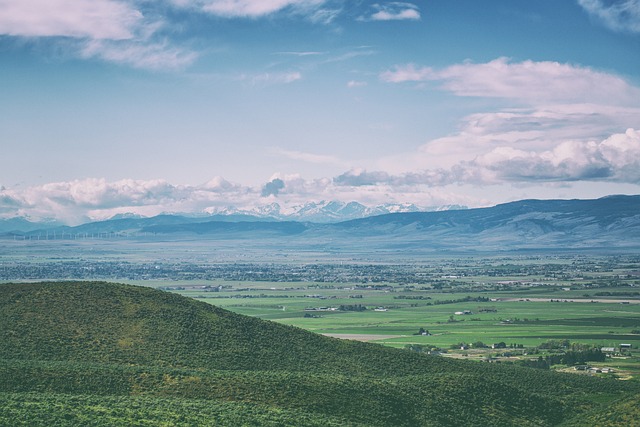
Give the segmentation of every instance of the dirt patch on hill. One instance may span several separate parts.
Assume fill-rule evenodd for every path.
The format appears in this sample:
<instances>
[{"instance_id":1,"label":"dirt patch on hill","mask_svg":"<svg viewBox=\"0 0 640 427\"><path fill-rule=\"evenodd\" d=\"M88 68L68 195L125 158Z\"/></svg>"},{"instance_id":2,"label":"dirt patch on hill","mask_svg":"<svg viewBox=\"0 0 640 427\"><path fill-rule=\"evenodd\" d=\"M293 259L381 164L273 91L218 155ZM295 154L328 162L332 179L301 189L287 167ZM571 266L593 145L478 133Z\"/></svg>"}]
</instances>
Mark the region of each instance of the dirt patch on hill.
<instances>
[{"instance_id":1,"label":"dirt patch on hill","mask_svg":"<svg viewBox=\"0 0 640 427\"><path fill-rule=\"evenodd\" d=\"M353 340L360 341L373 341L385 339L396 338L403 337L403 335L397 335L363 334L347 334L331 333L327 333L323 335L336 338Z\"/></svg>"}]
</instances>

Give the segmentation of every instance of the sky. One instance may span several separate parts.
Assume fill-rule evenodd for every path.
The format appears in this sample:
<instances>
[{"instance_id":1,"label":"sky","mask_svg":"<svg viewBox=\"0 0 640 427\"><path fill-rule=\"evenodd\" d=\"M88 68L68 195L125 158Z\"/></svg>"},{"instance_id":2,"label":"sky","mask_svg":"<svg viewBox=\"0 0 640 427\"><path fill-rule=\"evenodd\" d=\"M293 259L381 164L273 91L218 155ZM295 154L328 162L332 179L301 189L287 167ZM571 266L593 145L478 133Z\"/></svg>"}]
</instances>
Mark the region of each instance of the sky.
<instances>
[{"instance_id":1,"label":"sky","mask_svg":"<svg viewBox=\"0 0 640 427\"><path fill-rule=\"evenodd\" d=\"M245 209L277 203L285 210L311 201L356 201L368 206L408 202L425 208L452 204L479 207L523 199L589 198L640 193L640 0L433 0L407 1L307 0L0 0L0 218L56 219L71 224L130 212L150 216L165 212L212 213L232 207Z\"/></svg>"}]
</instances>

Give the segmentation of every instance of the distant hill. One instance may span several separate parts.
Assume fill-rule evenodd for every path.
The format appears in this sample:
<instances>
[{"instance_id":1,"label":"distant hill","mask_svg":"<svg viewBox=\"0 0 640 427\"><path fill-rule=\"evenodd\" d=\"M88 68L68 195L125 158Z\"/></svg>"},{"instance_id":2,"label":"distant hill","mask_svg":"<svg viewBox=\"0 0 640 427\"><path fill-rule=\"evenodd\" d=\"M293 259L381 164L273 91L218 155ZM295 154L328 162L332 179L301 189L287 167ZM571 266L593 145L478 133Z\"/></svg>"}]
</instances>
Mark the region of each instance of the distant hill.
<instances>
[{"instance_id":1,"label":"distant hill","mask_svg":"<svg viewBox=\"0 0 640 427\"><path fill-rule=\"evenodd\" d=\"M488 208L434 212L404 213L379 216L339 223L333 226L343 236L384 239L388 237L390 246L395 245L399 247L424 246L443 249L472 249L489 250L543 248L547 249L622 248L640 248L640 196L610 196L594 200L526 200L503 204Z\"/></svg>"},{"instance_id":2,"label":"distant hill","mask_svg":"<svg viewBox=\"0 0 640 427\"><path fill-rule=\"evenodd\" d=\"M60 222L51 220L35 222L26 218L18 217L4 219L0 218L0 233L14 232L21 235L32 231L36 231L41 234L54 229L58 232L83 233L127 232L147 226L163 225L179 223L222 222L259 222L292 221L323 223L331 223L383 214L403 212L436 211L459 209L467 209L459 205L449 205L425 207L421 207L408 203L390 203L372 206L366 206L358 202L323 201L319 202L310 202L288 207L284 207L276 202L247 209L242 209L231 206L217 209L208 209L204 212L194 213L166 213L151 217L147 217L133 213L122 213L105 220L89 222L75 227L66 226Z\"/></svg>"},{"instance_id":3,"label":"distant hill","mask_svg":"<svg viewBox=\"0 0 640 427\"><path fill-rule=\"evenodd\" d=\"M488 425L495 426L554 426L582 417L593 420L613 402L624 402L625 394L640 393L639 384L502 365L458 361L375 345L325 337L293 327L235 314L202 302L148 288L98 282L0 284L0 425L141 425L416 426Z\"/></svg>"},{"instance_id":4,"label":"distant hill","mask_svg":"<svg viewBox=\"0 0 640 427\"><path fill-rule=\"evenodd\" d=\"M288 237L282 244L312 245L318 250L332 249L347 252L364 248L375 250L468 251L495 251L529 249L571 250L592 249L640 249L640 196L610 196L594 200L524 200L486 208L438 211L434 212L399 212L327 224L291 221L271 221L249 216L199 217L164 215L148 218L124 218L86 224L75 227L65 227L14 234L5 234L5 238L40 239L84 239L100 237L123 237L156 236L165 240L178 239L237 239L247 241Z\"/></svg>"},{"instance_id":5,"label":"distant hill","mask_svg":"<svg viewBox=\"0 0 640 427\"><path fill-rule=\"evenodd\" d=\"M12 218L0 219L0 233L4 233L17 231L20 232L27 232L41 229L46 228L50 228L59 227L62 225L58 222L54 221L48 221L34 222L29 220L25 218L17 217Z\"/></svg>"}]
</instances>

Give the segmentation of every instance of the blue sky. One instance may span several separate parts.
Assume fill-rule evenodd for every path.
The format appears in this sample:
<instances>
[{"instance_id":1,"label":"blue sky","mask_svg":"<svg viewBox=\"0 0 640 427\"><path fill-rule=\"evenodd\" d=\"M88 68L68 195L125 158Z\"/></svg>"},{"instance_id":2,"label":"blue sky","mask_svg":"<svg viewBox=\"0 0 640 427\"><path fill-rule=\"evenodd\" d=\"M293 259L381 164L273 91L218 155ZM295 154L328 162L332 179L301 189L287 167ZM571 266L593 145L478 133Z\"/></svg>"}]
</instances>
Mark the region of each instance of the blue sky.
<instances>
[{"instance_id":1,"label":"blue sky","mask_svg":"<svg viewBox=\"0 0 640 427\"><path fill-rule=\"evenodd\" d=\"M593 198L615 193L640 194L640 0L447 1L239 0L0 0L0 140L3 164L0 170L0 217L56 218L72 223L130 212L152 215L162 212L214 212L232 206L243 208L279 203L284 209L310 201L357 201L367 205L410 202L423 207L450 204L484 206L524 198Z\"/></svg>"}]
</instances>

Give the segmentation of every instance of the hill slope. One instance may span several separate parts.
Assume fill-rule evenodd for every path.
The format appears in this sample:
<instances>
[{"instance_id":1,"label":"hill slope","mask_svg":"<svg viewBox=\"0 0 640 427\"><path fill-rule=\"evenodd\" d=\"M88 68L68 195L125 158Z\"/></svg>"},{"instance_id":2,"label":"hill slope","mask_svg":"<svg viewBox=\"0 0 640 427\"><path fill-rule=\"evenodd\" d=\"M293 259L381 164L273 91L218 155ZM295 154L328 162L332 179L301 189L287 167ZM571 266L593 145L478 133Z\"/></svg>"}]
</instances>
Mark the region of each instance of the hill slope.
<instances>
[{"instance_id":1,"label":"hill slope","mask_svg":"<svg viewBox=\"0 0 640 427\"><path fill-rule=\"evenodd\" d=\"M113 415L113 425L148 421L147 425L161 425L161 419L184 420L182 425L211 425L193 415L195 410L207 413L221 425L248 424L261 425L327 425L434 426L467 424L476 425L557 425L589 411L599 411L599 403L640 391L635 384L617 382L529 369L449 360L370 344L326 338L300 329L235 314L198 301L146 288L96 282L82 283L0 284L0 425L19 417L32 421L31 425L46 425L69 418L69 424L88 417L99 408Z\"/></svg>"}]
</instances>

